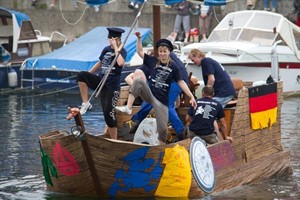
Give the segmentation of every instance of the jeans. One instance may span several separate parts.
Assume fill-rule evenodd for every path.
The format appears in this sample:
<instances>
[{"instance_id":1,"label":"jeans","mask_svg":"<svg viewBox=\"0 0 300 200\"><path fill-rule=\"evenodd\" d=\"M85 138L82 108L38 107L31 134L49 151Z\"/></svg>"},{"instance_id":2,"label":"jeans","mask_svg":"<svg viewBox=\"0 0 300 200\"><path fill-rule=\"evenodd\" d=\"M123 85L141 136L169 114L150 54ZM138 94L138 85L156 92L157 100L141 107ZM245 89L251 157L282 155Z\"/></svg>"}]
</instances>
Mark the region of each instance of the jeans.
<instances>
[{"instance_id":1,"label":"jeans","mask_svg":"<svg viewBox=\"0 0 300 200\"><path fill-rule=\"evenodd\" d=\"M278 5L277 4L277 0L272 0L272 8L275 8L276 9ZM264 0L264 6L265 8L269 8L269 0Z\"/></svg>"},{"instance_id":2,"label":"jeans","mask_svg":"<svg viewBox=\"0 0 300 200\"><path fill-rule=\"evenodd\" d=\"M213 97L213 99L219 102L222 106L224 108L226 105L234 96L232 95L233 96L223 97Z\"/></svg>"},{"instance_id":3,"label":"jeans","mask_svg":"<svg viewBox=\"0 0 300 200\"><path fill-rule=\"evenodd\" d=\"M176 132L177 135L181 134L182 131L184 126L182 122L178 116L175 107L175 102L182 91L178 84L174 81L171 84L169 94L169 101L168 105L169 121L171 122L172 126ZM152 108L152 105L147 103L148 102L143 101L143 102L140 109L137 113L132 116L132 121L139 123L144 119L145 119Z\"/></svg>"}]
</instances>

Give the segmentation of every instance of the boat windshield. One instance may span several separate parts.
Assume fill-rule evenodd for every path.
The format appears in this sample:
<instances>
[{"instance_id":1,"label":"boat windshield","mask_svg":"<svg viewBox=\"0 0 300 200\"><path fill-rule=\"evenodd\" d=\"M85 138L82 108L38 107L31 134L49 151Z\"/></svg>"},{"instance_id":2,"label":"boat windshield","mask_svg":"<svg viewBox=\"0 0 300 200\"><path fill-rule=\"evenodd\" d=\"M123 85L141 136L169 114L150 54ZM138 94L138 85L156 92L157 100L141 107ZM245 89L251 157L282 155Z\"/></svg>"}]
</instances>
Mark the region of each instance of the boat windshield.
<instances>
[{"instance_id":1,"label":"boat windshield","mask_svg":"<svg viewBox=\"0 0 300 200\"><path fill-rule=\"evenodd\" d=\"M233 14L228 14L218 25L213 31L209 38L209 42L216 41L246 41L254 43L258 43L261 45L272 45L274 42L278 34L276 30L281 19L281 15L271 15L266 12L246 12L240 13L238 12Z\"/></svg>"}]
</instances>

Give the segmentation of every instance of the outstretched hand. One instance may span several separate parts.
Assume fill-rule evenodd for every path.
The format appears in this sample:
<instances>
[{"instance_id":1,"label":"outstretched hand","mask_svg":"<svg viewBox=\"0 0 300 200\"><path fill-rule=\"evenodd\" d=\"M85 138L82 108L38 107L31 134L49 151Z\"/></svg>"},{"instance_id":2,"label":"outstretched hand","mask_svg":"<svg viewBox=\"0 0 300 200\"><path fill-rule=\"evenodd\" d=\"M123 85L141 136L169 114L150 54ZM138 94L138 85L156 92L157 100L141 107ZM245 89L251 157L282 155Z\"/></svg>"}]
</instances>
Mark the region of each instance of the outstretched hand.
<instances>
[{"instance_id":1,"label":"outstretched hand","mask_svg":"<svg viewBox=\"0 0 300 200\"><path fill-rule=\"evenodd\" d=\"M68 120L72 119L74 117L79 113L80 113L80 112L79 108L73 107L75 108L68 107L68 109L69 115L65 118Z\"/></svg>"}]
</instances>

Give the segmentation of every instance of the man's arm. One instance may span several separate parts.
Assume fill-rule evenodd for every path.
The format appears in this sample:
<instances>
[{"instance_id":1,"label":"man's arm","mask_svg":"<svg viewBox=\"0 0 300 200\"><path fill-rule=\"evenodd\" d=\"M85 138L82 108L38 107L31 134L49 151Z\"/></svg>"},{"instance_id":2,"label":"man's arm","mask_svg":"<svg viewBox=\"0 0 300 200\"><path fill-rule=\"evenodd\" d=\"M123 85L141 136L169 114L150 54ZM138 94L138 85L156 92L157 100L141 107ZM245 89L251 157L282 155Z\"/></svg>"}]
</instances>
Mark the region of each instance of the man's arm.
<instances>
[{"instance_id":1,"label":"man's arm","mask_svg":"<svg viewBox=\"0 0 300 200\"><path fill-rule=\"evenodd\" d=\"M118 56L116 62L118 65L119 66L123 66L125 64L125 60L120 52L121 52L122 49L124 45L122 44L119 46L118 47L118 43L117 39L113 38L111 39L109 39L111 45L115 52L115 55ZM118 55L119 54L121 55Z\"/></svg>"},{"instance_id":2,"label":"man's arm","mask_svg":"<svg viewBox=\"0 0 300 200\"><path fill-rule=\"evenodd\" d=\"M219 129L222 135L225 140L229 140L232 144L233 140L233 138L229 136L227 127L226 122L224 117L218 120L219 127L220 125Z\"/></svg>"},{"instance_id":3,"label":"man's arm","mask_svg":"<svg viewBox=\"0 0 300 200\"><path fill-rule=\"evenodd\" d=\"M211 75L208 75L208 78L207 85L209 85L213 87L215 82L215 78L213 74L209 74Z\"/></svg>"}]
</instances>

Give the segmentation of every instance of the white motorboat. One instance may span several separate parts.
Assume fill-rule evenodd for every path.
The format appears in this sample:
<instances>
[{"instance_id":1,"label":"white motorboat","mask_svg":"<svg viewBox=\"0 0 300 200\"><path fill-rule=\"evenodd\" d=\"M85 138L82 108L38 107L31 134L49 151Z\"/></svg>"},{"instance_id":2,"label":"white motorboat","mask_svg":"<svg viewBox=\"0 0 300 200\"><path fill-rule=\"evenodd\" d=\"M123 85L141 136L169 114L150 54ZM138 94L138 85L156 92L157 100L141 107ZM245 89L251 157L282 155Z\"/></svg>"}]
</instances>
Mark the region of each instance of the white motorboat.
<instances>
[{"instance_id":1,"label":"white motorboat","mask_svg":"<svg viewBox=\"0 0 300 200\"><path fill-rule=\"evenodd\" d=\"M206 42L192 43L182 48L181 59L187 64L188 70L193 72L195 76L201 78L201 68L194 66L188 58L188 53L195 48L199 49L208 56L220 62L232 78L239 78L246 82L249 81L265 81L271 74L275 81L283 80L283 89L284 93L299 92L300 88L300 28L280 14L265 11L251 10L228 13L224 18L214 29Z\"/></svg>"}]
</instances>

